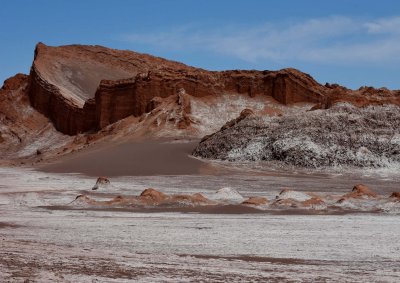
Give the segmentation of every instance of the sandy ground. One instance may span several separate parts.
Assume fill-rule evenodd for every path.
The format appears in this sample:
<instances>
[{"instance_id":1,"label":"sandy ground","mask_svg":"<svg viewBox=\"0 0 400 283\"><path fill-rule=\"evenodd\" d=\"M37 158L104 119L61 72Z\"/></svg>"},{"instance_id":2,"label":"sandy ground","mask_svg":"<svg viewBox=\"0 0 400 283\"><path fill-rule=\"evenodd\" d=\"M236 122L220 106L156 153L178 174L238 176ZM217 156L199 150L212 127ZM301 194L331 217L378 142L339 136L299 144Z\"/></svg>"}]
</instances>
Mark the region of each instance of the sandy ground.
<instances>
[{"instance_id":1,"label":"sandy ground","mask_svg":"<svg viewBox=\"0 0 400 283\"><path fill-rule=\"evenodd\" d=\"M79 173L91 176L124 176L163 175L181 175L196 174L200 173L202 169L206 170L207 164L199 160L189 156L199 140L178 141L163 139L165 140L152 140L128 142L110 145L98 145L70 156L66 156L53 163L40 166L40 170L45 172L64 173Z\"/></svg>"},{"instance_id":2,"label":"sandy ground","mask_svg":"<svg viewBox=\"0 0 400 283\"><path fill-rule=\"evenodd\" d=\"M190 140L158 139L156 140L146 140L126 141L122 143L110 143L104 144L100 143L75 153L64 156L51 163L39 163L36 167L38 171L49 173L61 173L68 174L75 173L93 177L103 176L112 177L139 176L156 188L164 185L151 176L169 175L176 179L180 179L183 174L190 183L196 183L200 181L203 188L215 190L224 186L227 181L233 183L233 188L241 188L248 182L253 182L260 185L257 189L268 194L270 190L280 190L286 188L291 188L305 191L348 192L353 185L360 183L366 184L380 194L388 194L399 189L399 172L385 169L345 170L322 171L302 169L292 167L288 168L277 167L273 164L262 164L254 162L244 163L220 162L203 161L189 156L200 140ZM195 176L205 175L205 178L199 178Z\"/></svg>"},{"instance_id":3,"label":"sandy ground","mask_svg":"<svg viewBox=\"0 0 400 283\"><path fill-rule=\"evenodd\" d=\"M274 213L256 211L252 208L240 209L235 205L206 211L155 209L151 210L95 209L76 208L68 206L78 194L119 195L137 195L146 188L152 187L170 194L191 194L200 192L208 196L223 187L233 188L244 196L264 196L271 200L284 188L321 193L346 193L357 183L365 183L382 195L388 195L399 188L399 178L391 173L366 171L362 173L333 173L275 170L246 170L240 165L235 169L223 169L227 165L213 164L211 168L221 168L212 174L202 168L202 162L186 156L193 145L189 143L168 143L160 153L160 142L115 145L103 151L90 150L44 167L39 171L24 168L0 168L0 282L7 282L384 282L400 282L399 212L327 214L278 212ZM91 191L98 174L111 176L112 187L96 192ZM118 168L122 165L132 167L126 170ZM89 175L73 174L75 170Z\"/></svg>"}]
</instances>

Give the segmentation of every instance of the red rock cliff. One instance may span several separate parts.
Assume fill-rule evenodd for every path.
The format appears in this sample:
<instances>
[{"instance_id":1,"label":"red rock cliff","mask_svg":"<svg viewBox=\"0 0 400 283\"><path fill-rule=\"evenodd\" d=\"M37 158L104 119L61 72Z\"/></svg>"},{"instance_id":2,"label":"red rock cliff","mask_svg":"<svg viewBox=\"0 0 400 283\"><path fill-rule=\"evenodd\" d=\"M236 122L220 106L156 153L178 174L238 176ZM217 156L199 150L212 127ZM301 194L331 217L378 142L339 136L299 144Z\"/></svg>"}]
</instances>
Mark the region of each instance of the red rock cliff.
<instances>
[{"instance_id":1,"label":"red rock cliff","mask_svg":"<svg viewBox=\"0 0 400 283\"><path fill-rule=\"evenodd\" d=\"M320 85L310 76L294 69L285 69L278 71L244 71L236 70L232 71L214 72L192 67L179 63L148 55L129 51L114 50L98 46L89 46L75 45L56 47L50 47L40 43L36 47L34 60L30 74L29 94L31 105L51 120L59 131L71 135L83 132L100 129L130 115L139 116L151 109L151 100L155 97L166 97L177 94L183 88L187 94L195 97L214 96L228 93L237 93L251 96L262 95L271 96L283 104L289 104L299 102L309 102L320 103L325 106L343 98L343 94L350 91L344 88Z\"/></svg>"}]
</instances>

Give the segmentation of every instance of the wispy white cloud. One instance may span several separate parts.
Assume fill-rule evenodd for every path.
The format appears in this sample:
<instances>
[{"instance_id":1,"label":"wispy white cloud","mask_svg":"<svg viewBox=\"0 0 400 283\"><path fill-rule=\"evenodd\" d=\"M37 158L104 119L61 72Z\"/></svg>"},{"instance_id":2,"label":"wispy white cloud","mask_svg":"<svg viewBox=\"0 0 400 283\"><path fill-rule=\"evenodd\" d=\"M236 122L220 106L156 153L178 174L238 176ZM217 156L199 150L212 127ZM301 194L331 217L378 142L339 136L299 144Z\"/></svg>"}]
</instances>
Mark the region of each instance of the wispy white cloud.
<instances>
[{"instance_id":1,"label":"wispy white cloud","mask_svg":"<svg viewBox=\"0 0 400 283\"><path fill-rule=\"evenodd\" d=\"M365 25L369 33L373 33L378 34L378 33L395 34L400 34L400 17L391 17L393 18L379 19L374 21L366 22Z\"/></svg>"},{"instance_id":2,"label":"wispy white cloud","mask_svg":"<svg viewBox=\"0 0 400 283\"><path fill-rule=\"evenodd\" d=\"M357 63L392 64L400 62L400 16L396 17L370 20L362 20L348 17L332 16L332 17L312 19L288 23L266 23L253 26L231 26L208 28L192 26L183 27L151 33L135 33L124 36L124 40L148 45L169 50L199 50L232 56L249 62L264 61L287 62L293 61L335 64L352 64Z\"/></svg>"}]
</instances>

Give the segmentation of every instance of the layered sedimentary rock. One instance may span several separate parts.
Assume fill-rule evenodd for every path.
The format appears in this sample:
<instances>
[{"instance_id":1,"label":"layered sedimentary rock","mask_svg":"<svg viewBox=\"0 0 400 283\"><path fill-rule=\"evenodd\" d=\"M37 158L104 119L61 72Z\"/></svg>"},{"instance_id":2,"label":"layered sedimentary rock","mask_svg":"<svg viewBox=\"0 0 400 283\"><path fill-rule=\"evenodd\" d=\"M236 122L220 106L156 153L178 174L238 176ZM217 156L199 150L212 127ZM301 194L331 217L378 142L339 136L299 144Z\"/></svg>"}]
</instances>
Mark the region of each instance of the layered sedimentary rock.
<instances>
[{"instance_id":1,"label":"layered sedimentary rock","mask_svg":"<svg viewBox=\"0 0 400 283\"><path fill-rule=\"evenodd\" d=\"M76 45L56 47L49 47L39 42L35 51L35 56L30 75L29 94L31 105L40 112L52 120L57 130L71 135L92 130L97 130L126 117L132 115L137 117L152 109L152 100L156 97L163 98L177 94L182 91L194 97L216 96L229 93L253 96L262 95L271 96L283 104L287 104L304 101L309 102L325 102L324 93L327 88L320 85L308 75L293 69L286 69L279 71L235 71L213 72L187 66L183 64L135 52L114 50L98 46L86 46Z\"/></svg>"},{"instance_id":2,"label":"layered sedimentary rock","mask_svg":"<svg viewBox=\"0 0 400 283\"><path fill-rule=\"evenodd\" d=\"M17 159L21 159L27 156L33 156L37 159L42 159L53 146L60 147L74 138L64 135L56 130L47 118L36 111L31 107L27 93L29 84L29 79L28 75L18 74L5 81L3 86L0 90L0 144L1 162L7 163L7 160L13 159L18 163Z\"/></svg>"},{"instance_id":3,"label":"layered sedimentary rock","mask_svg":"<svg viewBox=\"0 0 400 283\"><path fill-rule=\"evenodd\" d=\"M75 45L52 47L40 43L36 46L34 59L29 76L21 84L28 84L23 92L28 94L30 106L49 118L57 130L65 134L72 135L79 133L96 131L128 116L138 117L154 109L157 103L168 97L177 96L183 93L189 98L204 98L241 95L249 98L270 97L283 104L290 104L300 102L308 102L316 104L315 109L330 107L339 101L347 101L358 106L389 103L400 104L400 92L366 87L353 91L335 84L320 85L311 76L294 69L285 69L278 71L249 71L239 70L215 72L192 67L180 63L130 51L115 50L99 46L91 46Z\"/></svg>"}]
</instances>

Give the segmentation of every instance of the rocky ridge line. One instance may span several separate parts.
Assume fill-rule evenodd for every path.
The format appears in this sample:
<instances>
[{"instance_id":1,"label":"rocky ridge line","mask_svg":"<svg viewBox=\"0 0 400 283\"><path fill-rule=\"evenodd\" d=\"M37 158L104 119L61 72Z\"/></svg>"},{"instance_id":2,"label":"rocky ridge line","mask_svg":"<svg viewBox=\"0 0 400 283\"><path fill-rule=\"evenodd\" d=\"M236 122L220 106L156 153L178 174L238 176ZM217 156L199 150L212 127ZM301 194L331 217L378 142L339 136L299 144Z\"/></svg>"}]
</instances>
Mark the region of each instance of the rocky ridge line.
<instances>
[{"instance_id":1,"label":"rocky ridge line","mask_svg":"<svg viewBox=\"0 0 400 283\"><path fill-rule=\"evenodd\" d=\"M336 101L350 101L358 105L387 103L387 102L400 104L399 92L382 89L365 88L357 91L352 91L337 85L320 85L311 76L294 69L285 69L278 71L248 71L240 70L216 72L192 67L179 63L135 52L115 50L97 46L72 45L68 46L52 47L39 43L36 48L34 61L31 70L28 92L32 106L51 120L60 132L71 135L83 132L99 130L130 115L137 117L152 110L152 100L157 97L165 98L179 93L182 89L191 96L196 97L217 96L228 93L246 95L252 97L259 95L270 96L285 105L300 102L308 102L317 103L319 108L328 108Z\"/></svg>"}]
</instances>

